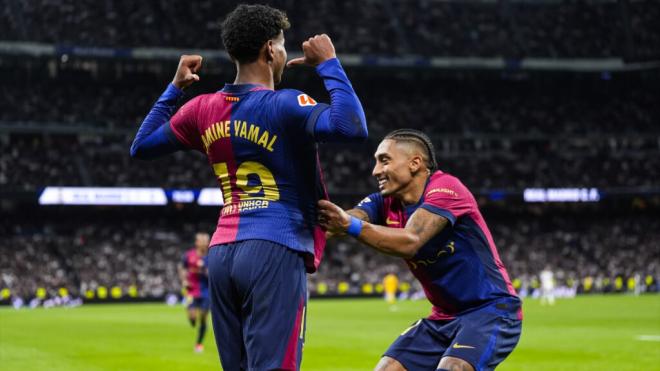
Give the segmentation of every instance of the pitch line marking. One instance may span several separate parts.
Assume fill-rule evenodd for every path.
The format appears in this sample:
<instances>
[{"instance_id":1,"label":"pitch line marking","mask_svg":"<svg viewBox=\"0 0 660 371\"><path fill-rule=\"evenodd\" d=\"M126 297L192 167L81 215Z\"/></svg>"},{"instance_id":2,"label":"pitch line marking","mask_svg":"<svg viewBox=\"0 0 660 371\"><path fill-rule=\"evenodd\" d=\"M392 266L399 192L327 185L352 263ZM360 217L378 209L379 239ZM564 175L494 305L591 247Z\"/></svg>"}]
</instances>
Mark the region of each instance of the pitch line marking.
<instances>
[{"instance_id":1,"label":"pitch line marking","mask_svg":"<svg viewBox=\"0 0 660 371\"><path fill-rule=\"evenodd\" d=\"M638 335L636 338L636 340L643 341L651 341L660 342L660 335Z\"/></svg>"}]
</instances>

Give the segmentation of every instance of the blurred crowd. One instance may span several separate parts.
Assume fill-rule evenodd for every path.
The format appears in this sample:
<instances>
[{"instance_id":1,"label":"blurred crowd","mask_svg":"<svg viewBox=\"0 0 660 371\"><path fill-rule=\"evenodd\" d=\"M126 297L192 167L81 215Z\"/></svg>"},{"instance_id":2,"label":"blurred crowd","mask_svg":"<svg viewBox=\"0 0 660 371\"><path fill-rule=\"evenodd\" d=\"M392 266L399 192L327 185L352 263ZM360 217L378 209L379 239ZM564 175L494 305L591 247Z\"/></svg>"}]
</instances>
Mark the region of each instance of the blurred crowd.
<instances>
[{"instance_id":1,"label":"blurred crowd","mask_svg":"<svg viewBox=\"0 0 660 371\"><path fill-rule=\"evenodd\" d=\"M286 10L293 28L286 34L290 47L296 47L309 36L325 32L333 37L339 52L346 53L390 55L411 54L436 56L525 57L600 57L623 56L632 48L635 54L644 57L657 56L660 51L657 23L660 16L660 5L655 1L512 1L508 2L476 1L392 0L386 1L368 0L357 2L274 0L265 3ZM0 12L0 31L4 39L86 46L135 47L148 46L221 49L220 25L222 19L239 1L215 2L208 0L186 2L128 1L63 1L41 0L28 2L12 0Z\"/></svg>"},{"instance_id":2,"label":"blurred crowd","mask_svg":"<svg viewBox=\"0 0 660 371\"><path fill-rule=\"evenodd\" d=\"M660 99L658 77L633 76L610 81L585 77L533 78L520 81L486 78L434 78L424 82L409 76L393 76L386 81L356 73L354 83L365 108L371 139L361 146L321 145L320 154L330 192L363 194L375 188L371 175L374 152L380 139L392 128L411 127L421 129L433 139L440 168L457 176L473 189L519 190L528 187L655 187L660 179L660 163L649 159L660 156L660 109L656 102ZM37 82L37 90L28 85L8 84L0 86L0 121L19 127L27 122L46 129L53 125L81 128L79 133L71 128L64 134L56 130L20 134L15 132L0 135L0 190L35 190L48 185L87 186L158 186L168 188L216 187L216 181L203 156L195 152L182 152L146 164L130 158L128 152L134 133L161 88L146 84L112 84L107 81L70 83L56 79ZM408 86L412 89L392 89L391 86ZM102 135L85 130L106 130Z\"/></svg>"},{"instance_id":3,"label":"blurred crowd","mask_svg":"<svg viewBox=\"0 0 660 371\"><path fill-rule=\"evenodd\" d=\"M365 109L371 139L360 146L320 144L320 157L330 195L356 201L377 189L371 175L374 151L381 137L394 128L410 127L422 130L433 138L440 169L458 176L474 193L498 191L520 192L525 187L599 187L613 192L634 188L637 195L660 187L660 80L656 71L538 72L517 69L517 58L623 58L629 62L660 58L660 2L648 0L597 1L506 1L366 0L357 2L277 0L266 2L287 11L293 27L286 33L288 52L297 52L305 38L323 31L331 36L339 53L368 56L504 57L508 67L500 71L432 70L423 67L394 69L350 68L346 70ZM9 196L0 203L3 214L18 197L33 197L44 186L143 186L173 188L217 187L217 182L203 155L183 151L148 163L131 159L128 151L137 128L176 67L169 62L59 56L20 58L7 51L0 59L0 192ZM18 209L0 216L6 223L0 224L0 302L19 297L28 300L70 296L87 300L111 297L149 298L182 293L175 266L197 231L212 231L214 218L154 216L143 211L126 218L106 217L108 209L84 220L85 208L37 221L42 209L27 217ZM530 212L515 215L510 204L503 215L485 213L497 245L517 289L528 294L538 287L538 272L549 265L560 286L583 292L627 292L633 287L660 291L660 219L646 214L627 214L623 210L590 208L571 213ZM8 0L0 10L0 41L37 42L73 46L125 48L162 47L221 49L220 20L239 2L202 0L189 2L81 0ZM406 293L420 290L402 260L383 256L349 239L331 241L319 273L310 276L309 290L317 295L374 293L386 273L397 273ZM219 89L224 81L232 81L233 69L228 62L210 59L205 64L202 81L189 89L184 100ZM329 100L322 84L311 69L286 71L283 86L303 90L320 101Z\"/></svg>"},{"instance_id":4,"label":"blurred crowd","mask_svg":"<svg viewBox=\"0 0 660 371\"><path fill-rule=\"evenodd\" d=\"M567 75L523 78L519 81L510 78L480 77L475 74L447 77L420 72L408 74L367 74L358 69L349 69L348 74L365 110L370 129L380 134L392 127L415 127L438 136L469 136L489 134L562 135L585 135L657 133L660 111L656 104L660 91L657 74L585 76ZM170 79L169 73L164 73L155 78L145 78L141 81L122 81L130 78L118 76L106 76L99 78L88 76L73 78L68 75L58 77L36 76L27 81L9 79L0 86L0 121L49 125L79 126L89 129L111 129L123 132L137 128ZM322 88L321 80L299 70L285 72L285 86L304 91L322 101L328 101L327 94ZM222 88L223 83L232 79L229 74L204 76L206 80L188 90L180 104L201 93L212 93Z\"/></svg>"},{"instance_id":5,"label":"blurred crowd","mask_svg":"<svg viewBox=\"0 0 660 371\"><path fill-rule=\"evenodd\" d=\"M606 141L584 141L582 149L571 149L568 141L556 140L550 141L536 140L499 150L486 148L458 149L448 153L438 150L437 156L440 169L458 177L475 192L497 190L517 192L529 187L593 187L607 189L630 187L649 189L660 186L660 163L651 159L660 155L660 142L655 139L625 141L619 138L611 138ZM128 155L129 141L97 137L81 142L74 138L30 136L13 136L0 148L0 189L8 191L36 191L46 186L104 186L123 187L127 186L189 189L219 186L204 156L194 151L180 152L149 162L134 160ZM376 190L376 184L371 172L374 165L373 155L378 142L374 139L361 148L324 145L320 151L326 184L331 194L365 195ZM474 140L469 147L478 146L480 141Z\"/></svg>"},{"instance_id":6,"label":"blurred crowd","mask_svg":"<svg viewBox=\"0 0 660 371\"><path fill-rule=\"evenodd\" d=\"M85 222L51 222L39 226L29 223L18 223L5 229L0 248L0 289L9 289L13 297L33 298L40 288L47 298L57 296L64 287L72 297L98 298L100 290L118 290L124 296L147 298L182 293L176 269L184 252L192 246L191 238L197 230L211 230L213 224L184 219L183 223L173 223L170 218L148 218L141 222L134 219ZM584 292L613 292L630 290L628 280L633 279L647 291L658 291L660 274L660 221L652 216L641 214L610 216L588 213L584 214L486 217L503 261L517 289L529 291L538 287L538 273L547 266L554 272L558 287L567 287ZM319 272L310 276L309 289L314 294L364 294L365 285L378 286L386 274L394 272L409 290L419 289L403 260L382 255L350 238L330 241Z\"/></svg>"},{"instance_id":7,"label":"blurred crowd","mask_svg":"<svg viewBox=\"0 0 660 371\"><path fill-rule=\"evenodd\" d=\"M176 227L165 219L150 219L142 221L131 220L127 221L115 220L107 224L97 219L92 223L56 223L41 225L16 223L3 232L8 233L1 245L2 266L0 274L2 278L1 288L9 288L14 296L33 298L39 288L45 289L47 297L57 296L60 288L65 287L72 296L92 298L98 296L100 287L109 294L112 288L119 287L124 297L133 289L138 297L161 297L168 293L179 293L181 288L177 273L177 265L187 249L192 247L192 242L184 240L182 236L192 236L195 226L188 224ZM204 227L210 230L210 224Z\"/></svg>"}]
</instances>

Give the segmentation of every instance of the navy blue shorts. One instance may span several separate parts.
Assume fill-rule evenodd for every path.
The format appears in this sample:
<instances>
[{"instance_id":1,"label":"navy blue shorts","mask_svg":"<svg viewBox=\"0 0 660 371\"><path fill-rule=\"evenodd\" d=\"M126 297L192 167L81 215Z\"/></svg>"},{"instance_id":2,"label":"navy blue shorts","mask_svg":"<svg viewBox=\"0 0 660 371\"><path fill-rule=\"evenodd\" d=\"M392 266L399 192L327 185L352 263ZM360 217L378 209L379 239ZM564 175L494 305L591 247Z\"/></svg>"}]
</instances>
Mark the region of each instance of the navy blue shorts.
<instances>
[{"instance_id":1,"label":"navy blue shorts","mask_svg":"<svg viewBox=\"0 0 660 371\"><path fill-rule=\"evenodd\" d=\"M209 260L208 264L211 299L211 312L216 342L223 370L271 370L275 369L300 370L305 329L305 316L307 300L306 272L302 255L282 245L273 242L261 240L248 240L238 242L214 246L209 250Z\"/></svg>"},{"instance_id":2,"label":"navy blue shorts","mask_svg":"<svg viewBox=\"0 0 660 371\"><path fill-rule=\"evenodd\" d=\"M514 300L506 300L491 304L479 309L459 316L452 320L435 320L423 319L418 321L400 335L390 347L384 355L396 359L409 371L424 370L436 370L442 357L449 356L463 359L472 365L476 371L492 370L512 352L518 341L521 333L522 322L519 318L520 301Z\"/></svg>"},{"instance_id":3,"label":"navy blue shorts","mask_svg":"<svg viewBox=\"0 0 660 371\"><path fill-rule=\"evenodd\" d=\"M197 308L204 311L208 311L210 308L210 297L198 297L196 298L192 298L187 307L189 309Z\"/></svg>"}]
</instances>

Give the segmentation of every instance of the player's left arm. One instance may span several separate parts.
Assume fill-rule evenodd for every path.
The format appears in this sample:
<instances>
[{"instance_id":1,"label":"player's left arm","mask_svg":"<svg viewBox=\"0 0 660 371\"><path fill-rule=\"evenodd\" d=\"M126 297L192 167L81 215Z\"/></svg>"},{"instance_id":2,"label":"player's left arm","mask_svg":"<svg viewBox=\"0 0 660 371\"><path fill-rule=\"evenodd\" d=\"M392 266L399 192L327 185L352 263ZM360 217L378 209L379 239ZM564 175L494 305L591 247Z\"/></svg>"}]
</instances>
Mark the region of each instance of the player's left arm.
<instances>
[{"instance_id":1,"label":"player's left arm","mask_svg":"<svg viewBox=\"0 0 660 371\"><path fill-rule=\"evenodd\" d=\"M322 200L318 204L321 225L333 234L349 233L357 237L360 241L385 254L406 258L412 258L422 246L444 229L449 222L447 218L421 208L413 213L404 228L392 228L361 221L361 231L352 233L350 229L355 228L356 221L345 211L330 201Z\"/></svg>"},{"instance_id":2,"label":"player's left arm","mask_svg":"<svg viewBox=\"0 0 660 371\"><path fill-rule=\"evenodd\" d=\"M362 141L366 139L368 135L367 123L364 111L360 101L351 83L336 56L334 45L328 35L322 34L310 38L302 44L303 56L292 60L287 63L288 67L303 65L314 66L318 74L323 80L330 97L330 105L320 105L316 108L326 107L326 110L318 110L307 118L306 129L317 141L328 142L341 142Z\"/></svg>"},{"instance_id":3,"label":"player's left arm","mask_svg":"<svg viewBox=\"0 0 660 371\"><path fill-rule=\"evenodd\" d=\"M197 55L182 55L180 60L175 77L154 105L142 123L131 146L130 153L131 157L142 159L153 159L186 148L186 146L177 139L170 125L166 124L173 115L177 102L183 95L183 90L199 79L197 73L201 67L202 57Z\"/></svg>"}]
</instances>

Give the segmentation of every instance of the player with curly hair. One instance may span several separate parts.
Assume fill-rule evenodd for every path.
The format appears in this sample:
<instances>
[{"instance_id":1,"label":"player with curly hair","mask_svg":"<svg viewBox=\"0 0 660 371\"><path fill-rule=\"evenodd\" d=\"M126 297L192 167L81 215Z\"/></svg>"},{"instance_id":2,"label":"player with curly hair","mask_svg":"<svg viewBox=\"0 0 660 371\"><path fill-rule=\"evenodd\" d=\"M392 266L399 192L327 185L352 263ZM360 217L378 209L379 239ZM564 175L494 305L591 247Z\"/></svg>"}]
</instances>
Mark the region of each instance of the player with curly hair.
<instances>
[{"instance_id":1,"label":"player with curly hair","mask_svg":"<svg viewBox=\"0 0 660 371\"><path fill-rule=\"evenodd\" d=\"M284 12L264 5L240 5L227 16L222 25L222 41L237 70L235 81L215 93L198 96L188 102L172 116L183 89L200 79L201 56L182 56L174 79L146 117L136 136L130 152L134 158L153 158L182 149L193 149L205 154L217 177L224 196L224 205L207 255L213 326L223 370L296 370L300 368L304 338L307 296L306 273L316 271L325 245L325 235L317 223L317 200L326 197L316 150L317 141L356 142L367 138L366 121L362 106L336 56L334 47L328 35L316 35L302 44L303 56L287 62L284 33L290 25ZM319 103L303 92L289 89L275 90L275 85L281 81L285 66L307 65L315 67L330 95L330 104Z\"/></svg>"}]
</instances>

